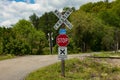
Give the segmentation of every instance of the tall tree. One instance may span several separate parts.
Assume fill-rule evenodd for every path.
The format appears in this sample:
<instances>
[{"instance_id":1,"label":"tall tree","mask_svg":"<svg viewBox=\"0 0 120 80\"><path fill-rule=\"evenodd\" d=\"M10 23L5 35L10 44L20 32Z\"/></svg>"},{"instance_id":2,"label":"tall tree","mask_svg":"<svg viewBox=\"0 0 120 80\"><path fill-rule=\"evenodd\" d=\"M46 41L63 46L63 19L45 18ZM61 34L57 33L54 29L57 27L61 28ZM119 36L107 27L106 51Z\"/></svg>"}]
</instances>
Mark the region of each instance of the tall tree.
<instances>
[{"instance_id":1,"label":"tall tree","mask_svg":"<svg viewBox=\"0 0 120 80\"><path fill-rule=\"evenodd\" d=\"M119 0L115 1L113 4L112 2L113 6L110 10L103 11L105 12L100 12L100 13L99 17L104 21L106 25L109 25L114 27L114 47L115 51L119 51L118 50L120 46L119 47L120 42L119 39L120 41L119 35L120 37L120 10L119 12L120 6L120 1Z\"/></svg>"},{"instance_id":2,"label":"tall tree","mask_svg":"<svg viewBox=\"0 0 120 80\"><path fill-rule=\"evenodd\" d=\"M0 54L2 54L3 50L3 44L2 40L3 36L3 29L4 28L0 27Z\"/></svg>"},{"instance_id":3,"label":"tall tree","mask_svg":"<svg viewBox=\"0 0 120 80\"><path fill-rule=\"evenodd\" d=\"M15 26L14 24L13 30L16 36L16 39L12 41L16 42L15 43L15 45L18 45L13 49L18 51L14 52L17 54L21 53L24 54L42 54L42 50L45 45L46 42L45 35L42 31L38 30L40 31L38 31L33 27L29 21L24 20L20 20Z\"/></svg>"},{"instance_id":4,"label":"tall tree","mask_svg":"<svg viewBox=\"0 0 120 80\"><path fill-rule=\"evenodd\" d=\"M2 49L2 53L4 54L8 54L10 52L10 48L8 46L9 42L10 44L11 38L14 38L14 33L12 32L12 28L7 28L3 27L2 30L2 37L1 42L2 40L2 47L1 45Z\"/></svg>"},{"instance_id":5,"label":"tall tree","mask_svg":"<svg viewBox=\"0 0 120 80\"><path fill-rule=\"evenodd\" d=\"M104 1L108 3L109 1L110 0L106 0Z\"/></svg>"},{"instance_id":6,"label":"tall tree","mask_svg":"<svg viewBox=\"0 0 120 80\"><path fill-rule=\"evenodd\" d=\"M73 29L73 36L72 36L76 46L79 48L81 48L83 52L88 50L92 50L97 51L102 49L102 45L104 48L105 45L110 44L112 43L110 42L114 40L112 38L111 41L107 42L105 42L107 43L103 45L104 44L101 44L105 35L107 34L111 34L110 33L106 33L106 29L105 29L106 27L101 20L91 14L78 10L77 12L76 10L76 12L72 14L71 19L72 22L74 26ZM108 35L109 37L107 37L108 41L110 37L111 36L113 37L112 35ZM109 47L108 45L106 50L110 49L109 48Z\"/></svg>"},{"instance_id":7,"label":"tall tree","mask_svg":"<svg viewBox=\"0 0 120 80\"><path fill-rule=\"evenodd\" d=\"M58 33L53 27L56 23L58 20L58 19L54 14L53 12L48 12L44 13L40 18L39 21L39 26L40 28L39 29L43 31L45 33L47 40L49 36L48 37L48 33L51 34L53 33L53 37L54 39L56 37ZM54 40L54 45L55 43L55 39Z\"/></svg>"},{"instance_id":8,"label":"tall tree","mask_svg":"<svg viewBox=\"0 0 120 80\"><path fill-rule=\"evenodd\" d=\"M80 8L80 9L86 12L93 13L97 13L103 11L105 11L112 8L112 1L111 3L100 1L101 2L91 3L92 2L82 5Z\"/></svg>"},{"instance_id":9,"label":"tall tree","mask_svg":"<svg viewBox=\"0 0 120 80\"><path fill-rule=\"evenodd\" d=\"M39 27L39 18L34 12L33 15L32 14L29 18L31 22L38 31Z\"/></svg>"}]
</instances>

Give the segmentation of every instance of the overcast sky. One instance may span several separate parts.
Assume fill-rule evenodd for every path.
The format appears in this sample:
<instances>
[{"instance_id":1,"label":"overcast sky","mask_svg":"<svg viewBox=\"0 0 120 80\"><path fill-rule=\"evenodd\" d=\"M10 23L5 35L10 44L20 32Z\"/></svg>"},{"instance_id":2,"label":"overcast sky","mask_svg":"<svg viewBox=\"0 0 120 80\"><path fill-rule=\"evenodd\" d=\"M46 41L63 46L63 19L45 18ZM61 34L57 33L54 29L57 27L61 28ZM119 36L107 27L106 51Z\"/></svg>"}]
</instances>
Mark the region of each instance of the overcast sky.
<instances>
[{"instance_id":1,"label":"overcast sky","mask_svg":"<svg viewBox=\"0 0 120 80\"><path fill-rule=\"evenodd\" d=\"M33 14L34 13L35 13L39 16L40 16L44 13L46 12L53 11L56 9L58 10L62 10L63 8L67 6L68 7L75 7L77 9L82 5L86 3L90 2L105 1L103 0L0 0L0 26L4 26L3 25L8 27L12 24L14 24L20 19L29 19L29 16Z\"/></svg>"}]
</instances>

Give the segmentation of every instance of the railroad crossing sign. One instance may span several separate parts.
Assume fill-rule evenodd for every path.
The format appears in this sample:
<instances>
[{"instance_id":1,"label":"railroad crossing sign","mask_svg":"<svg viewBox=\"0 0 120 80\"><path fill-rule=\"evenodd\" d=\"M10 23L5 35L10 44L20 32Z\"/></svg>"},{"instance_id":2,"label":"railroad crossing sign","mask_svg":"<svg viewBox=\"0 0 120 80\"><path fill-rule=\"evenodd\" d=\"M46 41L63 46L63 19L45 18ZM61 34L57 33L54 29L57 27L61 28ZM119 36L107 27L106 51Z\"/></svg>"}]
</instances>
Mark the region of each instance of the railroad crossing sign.
<instances>
[{"instance_id":1,"label":"railroad crossing sign","mask_svg":"<svg viewBox=\"0 0 120 80\"><path fill-rule=\"evenodd\" d=\"M68 9L63 16L59 11L55 10L54 13L59 19L59 20L54 26L54 27L56 30L64 23L70 30L72 27L72 25L67 19L69 16L73 11L72 9Z\"/></svg>"},{"instance_id":2,"label":"railroad crossing sign","mask_svg":"<svg viewBox=\"0 0 120 80\"><path fill-rule=\"evenodd\" d=\"M58 50L58 59L62 60L67 59L67 47L59 47Z\"/></svg>"}]
</instances>

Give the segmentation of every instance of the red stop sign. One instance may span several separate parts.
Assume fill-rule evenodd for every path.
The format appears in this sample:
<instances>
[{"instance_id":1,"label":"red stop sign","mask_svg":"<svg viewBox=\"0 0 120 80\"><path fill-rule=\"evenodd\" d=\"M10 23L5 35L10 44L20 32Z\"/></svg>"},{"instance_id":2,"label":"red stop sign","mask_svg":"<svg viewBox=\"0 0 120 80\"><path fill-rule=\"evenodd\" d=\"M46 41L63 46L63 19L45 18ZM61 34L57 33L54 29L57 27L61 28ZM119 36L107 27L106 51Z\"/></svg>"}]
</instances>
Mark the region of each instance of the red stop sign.
<instances>
[{"instance_id":1,"label":"red stop sign","mask_svg":"<svg viewBox=\"0 0 120 80\"><path fill-rule=\"evenodd\" d=\"M65 34L61 34L57 36L56 41L58 45L64 47L68 45L69 41L68 36Z\"/></svg>"}]
</instances>

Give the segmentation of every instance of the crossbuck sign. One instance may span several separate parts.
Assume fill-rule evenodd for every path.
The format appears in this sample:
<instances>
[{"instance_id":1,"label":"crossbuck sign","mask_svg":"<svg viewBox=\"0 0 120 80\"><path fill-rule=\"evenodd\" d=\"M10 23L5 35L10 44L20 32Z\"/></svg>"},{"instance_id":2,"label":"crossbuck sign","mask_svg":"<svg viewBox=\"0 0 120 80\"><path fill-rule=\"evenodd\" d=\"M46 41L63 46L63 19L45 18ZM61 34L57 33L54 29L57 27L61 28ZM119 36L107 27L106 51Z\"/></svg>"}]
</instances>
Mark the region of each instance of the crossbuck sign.
<instances>
[{"instance_id":1,"label":"crossbuck sign","mask_svg":"<svg viewBox=\"0 0 120 80\"><path fill-rule=\"evenodd\" d=\"M54 13L59 19L59 20L54 26L54 27L56 30L64 23L70 30L72 27L72 25L67 19L69 16L73 11L72 9L68 9L65 13L65 14L62 15L59 11L55 10Z\"/></svg>"}]
</instances>

